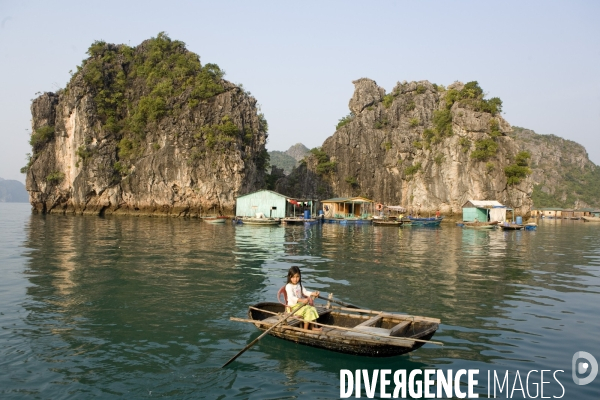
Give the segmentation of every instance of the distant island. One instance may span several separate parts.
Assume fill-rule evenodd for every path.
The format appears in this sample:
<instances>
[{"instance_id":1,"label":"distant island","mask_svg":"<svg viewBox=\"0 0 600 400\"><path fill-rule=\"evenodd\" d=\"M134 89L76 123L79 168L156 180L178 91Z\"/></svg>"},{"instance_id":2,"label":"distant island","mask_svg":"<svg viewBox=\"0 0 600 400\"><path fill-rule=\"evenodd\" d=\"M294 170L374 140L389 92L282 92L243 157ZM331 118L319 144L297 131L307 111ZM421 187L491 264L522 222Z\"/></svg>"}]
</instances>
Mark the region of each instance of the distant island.
<instances>
[{"instance_id":1,"label":"distant island","mask_svg":"<svg viewBox=\"0 0 600 400\"><path fill-rule=\"evenodd\" d=\"M29 202L29 196L26 190L24 185L20 182L15 180L7 180L0 177L0 202Z\"/></svg>"},{"instance_id":2,"label":"distant island","mask_svg":"<svg viewBox=\"0 0 600 400\"><path fill-rule=\"evenodd\" d=\"M311 152L307 147L300 143L297 143L284 152L282 151L270 151L268 152L270 159L270 164L284 170L283 171L286 175L290 174L294 168L298 166L300 161Z\"/></svg>"}]
</instances>

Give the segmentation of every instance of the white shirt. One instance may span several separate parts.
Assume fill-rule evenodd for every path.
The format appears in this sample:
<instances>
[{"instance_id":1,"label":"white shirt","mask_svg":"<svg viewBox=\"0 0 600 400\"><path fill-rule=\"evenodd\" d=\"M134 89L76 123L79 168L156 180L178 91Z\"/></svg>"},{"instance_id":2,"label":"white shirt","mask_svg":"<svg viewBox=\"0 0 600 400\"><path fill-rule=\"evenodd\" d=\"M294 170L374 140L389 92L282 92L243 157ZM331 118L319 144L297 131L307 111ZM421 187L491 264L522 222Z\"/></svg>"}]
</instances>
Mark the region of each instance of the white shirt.
<instances>
[{"instance_id":1,"label":"white shirt","mask_svg":"<svg viewBox=\"0 0 600 400\"><path fill-rule=\"evenodd\" d=\"M287 304L290 308L296 305L299 299L306 298L312 295L313 292L308 291L302 286L299 283L295 285L288 283L285 288L286 288L287 298Z\"/></svg>"}]
</instances>

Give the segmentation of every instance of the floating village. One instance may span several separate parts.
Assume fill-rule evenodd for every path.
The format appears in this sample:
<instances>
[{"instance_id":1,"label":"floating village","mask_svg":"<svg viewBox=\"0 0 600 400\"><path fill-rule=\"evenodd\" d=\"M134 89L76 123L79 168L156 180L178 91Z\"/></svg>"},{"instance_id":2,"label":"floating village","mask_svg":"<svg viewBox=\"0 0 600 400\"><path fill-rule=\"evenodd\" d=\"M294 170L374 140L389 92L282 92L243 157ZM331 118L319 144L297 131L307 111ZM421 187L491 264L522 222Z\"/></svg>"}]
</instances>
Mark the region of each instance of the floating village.
<instances>
[{"instance_id":1,"label":"floating village","mask_svg":"<svg viewBox=\"0 0 600 400\"><path fill-rule=\"evenodd\" d=\"M297 343L348 354L376 357L386 357L408 353L421 347L426 343L439 345L443 343L431 340L441 323L439 319L422 316L406 315L365 309L334 299L331 293L326 297L310 294L311 304L315 297L324 300L326 304L314 305L312 319L299 310L310 303L297 304L291 311L286 286L281 288L277 295L277 301L261 302L249 306L247 318L230 317L232 321L254 324L263 333L222 366L227 366L267 334ZM388 205L363 197L339 197L322 200L294 198L269 190L261 190L237 197L234 218L217 215L202 217L205 222L223 224L228 221L234 224L258 226L334 224L365 224L402 227L439 228L444 218L438 210L432 215L423 215L419 209L411 210L399 205ZM494 229L536 231L540 219L571 219L586 222L600 222L600 209L571 209L553 208L533 209L525 223L522 215L516 215L515 210L495 200L478 200L470 199L462 205L462 220L446 222L464 229L490 230ZM306 328L311 324L318 326L317 330Z\"/></svg>"},{"instance_id":2,"label":"floating village","mask_svg":"<svg viewBox=\"0 0 600 400\"><path fill-rule=\"evenodd\" d=\"M234 217L215 215L201 217L206 223L219 224L229 221L237 224L254 225L311 225L320 223L339 224L369 224L385 226L410 226L433 227L439 226L445 217L438 211L432 215L422 215L419 209L411 210L399 205L388 205L363 197L339 197L322 200L293 198L270 190L260 190L255 192L237 197ZM600 209L589 208L577 209L549 208L533 208L528 222L523 222L523 216L516 215L513 209L495 200L468 200L462 207L462 220L455 223L458 227L470 229L536 230L537 226L536 219L561 219L580 220L586 222L600 222Z\"/></svg>"}]
</instances>

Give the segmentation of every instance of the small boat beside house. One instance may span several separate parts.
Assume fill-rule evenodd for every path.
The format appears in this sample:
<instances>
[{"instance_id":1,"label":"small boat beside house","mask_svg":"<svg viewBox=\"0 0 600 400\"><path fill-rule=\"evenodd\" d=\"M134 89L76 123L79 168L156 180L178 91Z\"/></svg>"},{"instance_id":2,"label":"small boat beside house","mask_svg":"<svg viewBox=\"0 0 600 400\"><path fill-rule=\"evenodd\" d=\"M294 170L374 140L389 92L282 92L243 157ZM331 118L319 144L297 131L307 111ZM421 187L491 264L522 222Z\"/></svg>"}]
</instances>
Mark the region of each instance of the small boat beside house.
<instances>
[{"instance_id":1,"label":"small boat beside house","mask_svg":"<svg viewBox=\"0 0 600 400\"><path fill-rule=\"evenodd\" d=\"M212 224L224 224L228 219L228 217L224 216L205 216L207 217L202 217L202 220L205 222Z\"/></svg>"},{"instance_id":2,"label":"small boat beside house","mask_svg":"<svg viewBox=\"0 0 600 400\"><path fill-rule=\"evenodd\" d=\"M498 224L498 221L490 222L478 222L480 221L464 222L465 221L461 222L459 226L462 226L463 228L472 229L495 229Z\"/></svg>"},{"instance_id":3,"label":"small boat beside house","mask_svg":"<svg viewBox=\"0 0 600 400\"><path fill-rule=\"evenodd\" d=\"M349 354L374 357L386 357L404 354L417 349L429 342L439 327L440 319L340 307L329 307L316 306L319 317L316 322L322 329L321 331L305 330L300 328L302 321L298 319L289 319L286 323L276 327L268 333L272 336L309 346ZM229 318L234 321L251 323L264 332L278 323L285 310L285 306L281 303L269 302L263 302L249 306L248 319Z\"/></svg>"},{"instance_id":4,"label":"small boat beside house","mask_svg":"<svg viewBox=\"0 0 600 400\"><path fill-rule=\"evenodd\" d=\"M245 225L260 225L264 226L275 225L279 225L282 221L278 218L255 217L244 217L240 219L241 223Z\"/></svg>"},{"instance_id":5,"label":"small boat beside house","mask_svg":"<svg viewBox=\"0 0 600 400\"><path fill-rule=\"evenodd\" d=\"M444 217L442 216L438 217L434 217L424 218L408 216L408 218L410 221L412 226L421 226L432 227L439 226L441 223Z\"/></svg>"},{"instance_id":6,"label":"small boat beside house","mask_svg":"<svg viewBox=\"0 0 600 400\"><path fill-rule=\"evenodd\" d=\"M600 222L600 217L588 216L583 216L585 217L580 217L586 222Z\"/></svg>"},{"instance_id":7,"label":"small boat beside house","mask_svg":"<svg viewBox=\"0 0 600 400\"><path fill-rule=\"evenodd\" d=\"M524 225L515 223L505 222L498 225L502 230L522 230L524 229Z\"/></svg>"},{"instance_id":8,"label":"small boat beside house","mask_svg":"<svg viewBox=\"0 0 600 400\"><path fill-rule=\"evenodd\" d=\"M378 218L374 217L373 220L373 225L384 226L400 226L403 224L402 220L391 219L387 218Z\"/></svg>"}]
</instances>

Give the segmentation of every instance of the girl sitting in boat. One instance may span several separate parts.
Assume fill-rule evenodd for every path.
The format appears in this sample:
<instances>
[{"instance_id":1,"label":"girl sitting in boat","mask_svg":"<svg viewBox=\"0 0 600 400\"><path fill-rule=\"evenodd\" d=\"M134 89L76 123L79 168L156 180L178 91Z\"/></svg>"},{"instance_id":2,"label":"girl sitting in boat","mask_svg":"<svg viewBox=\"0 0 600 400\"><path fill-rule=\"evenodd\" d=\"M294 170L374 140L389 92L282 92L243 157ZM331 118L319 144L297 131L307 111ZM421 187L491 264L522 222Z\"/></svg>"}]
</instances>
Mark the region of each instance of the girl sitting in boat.
<instances>
[{"instance_id":1,"label":"girl sitting in boat","mask_svg":"<svg viewBox=\"0 0 600 400\"><path fill-rule=\"evenodd\" d=\"M289 312L296 310L304 304L309 303L311 296L317 297L320 293L319 291L310 292L304 288L301 282L301 273L298 266L293 266L288 270L287 281L285 288L287 296L287 304L286 311ZM306 305L293 314L300 316L307 321L315 321L318 317L318 313L315 307L311 305ZM311 329L315 331L321 331L323 328L317 328L315 325L308 322L304 322L304 329Z\"/></svg>"}]
</instances>

